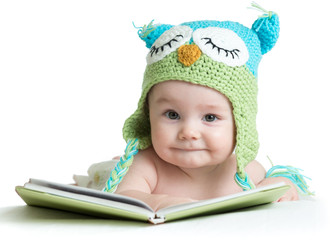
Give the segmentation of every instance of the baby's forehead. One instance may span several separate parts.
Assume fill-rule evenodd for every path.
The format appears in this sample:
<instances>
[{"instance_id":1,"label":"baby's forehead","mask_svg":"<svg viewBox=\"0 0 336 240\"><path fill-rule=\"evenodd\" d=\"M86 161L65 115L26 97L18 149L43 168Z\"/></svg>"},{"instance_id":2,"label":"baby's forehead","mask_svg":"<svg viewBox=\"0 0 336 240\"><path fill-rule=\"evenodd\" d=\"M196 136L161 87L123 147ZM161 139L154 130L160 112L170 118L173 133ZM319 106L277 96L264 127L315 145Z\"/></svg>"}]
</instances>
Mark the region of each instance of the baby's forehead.
<instances>
[{"instance_id":1,"label":"baby's forehead","mask_svg":"<svg viewBox=\"0 0 336 240\"><path fill-rule=\"evenodd\" d=\"M210 107L214 107L218 105L227 105L231 107L231 103L229 99L225 95L214 89L201 85L179 80L170 80L154 85L150 91L148 97L157 103L176 102L185 103L200 102Z\"/></svg>"},{"instance_id":2,"label":"baby's forehead","mask_svg":"<svg viewBox=\"0 0 336 240\"><path fill-rule=\"evenodd\" d=\"M187 93L192 91L194 92L198 92L206 94L208 93L209 94L221 96L227 98L224 94L215 89L212 88L205 85L190 82L183 80L168 80L163 82L155 84L151 89L150 92L157 91L157 92L166 93L183 92Z\"/></svg>"}]
</instances>

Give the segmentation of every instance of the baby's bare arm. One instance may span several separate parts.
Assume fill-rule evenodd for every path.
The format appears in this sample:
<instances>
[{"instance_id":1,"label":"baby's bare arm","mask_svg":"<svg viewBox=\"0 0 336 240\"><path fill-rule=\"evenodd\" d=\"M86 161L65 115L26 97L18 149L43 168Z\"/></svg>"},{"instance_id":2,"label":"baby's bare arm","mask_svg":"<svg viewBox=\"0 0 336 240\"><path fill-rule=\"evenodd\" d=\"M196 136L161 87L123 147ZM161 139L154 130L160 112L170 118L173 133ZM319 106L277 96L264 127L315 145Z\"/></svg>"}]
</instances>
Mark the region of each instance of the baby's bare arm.
<instances>
[{"instance_id":1,"label":"baby's bare arm","mask_svg":"<svg viewBox=\"0 0 336 240\"><path fill-rule=\"evenodd\" d=\"M291 201L298 200L298 193L294 184L288 179L284 177L277 177L265 178L266 174L266 172L262 165L256 161L252 161L245 169L248 174L256 185L256 187L260 187L277 183L281 182L285 182L286 184L291 186L291 187L283 196L278 199L278 202L283 201Z\"/></svg>"},{"instance_id":2,"label":"baby's bare arm","mask_svg":"<svg viewBox=\"0 0 336 240\"><path fill-rule=\"evenodd\" d=\"M248 175L251 179L254 184L257 185L262 181L265 179L266 173L265 169L264 168L258 161L255 160L251 162L246 166L245 170Z\"/></svg>"},{"instance_id":3,"label":"baby's bare arm","mask_svg":"<svg viewBox=\"0 0 336 240\"><path fill-rule=\"evenodd\" d=\"M115 193L135 198L143 201L149 205L155 211L162 208L175 205L190 202L194 200L187 198L174 197L169 195L159 194L152 194L157 184L158 177L155 165L152 154L151 149L142 151L137 154L128 172L118 187Z\"/></svg>"},{"instance_id":4,"label":"baby's bare arm","mask_svg":"<svg viewBox=\"0 0 336 240\"><path fill-rule=\"evenodd\" d=\"M126 191L135 190L147 193L151 193L155 189L157 182L157 173L155 165L151 159L149 152L145 150L146 151L140 151L134 158L133 162L124 178L118 186L116 193L121 194Z\"/></svg>"},{"instance_id":5,"label":"baby's bare arm","mask_svg":"<svg viewBox=\"0 0 336 240\"><path fill-rule=\"evenodd\" d=\"M258 187L264 186L281 182L286 182L284 183L291 186L291 187L286 193L277 200L277 202L288 201L295 201L299 199L298 194L298 193L294 184L288 178L282 177L269 177L271 178L266 178L261 181L257 186Z\"/></svg>"}]
</instances>

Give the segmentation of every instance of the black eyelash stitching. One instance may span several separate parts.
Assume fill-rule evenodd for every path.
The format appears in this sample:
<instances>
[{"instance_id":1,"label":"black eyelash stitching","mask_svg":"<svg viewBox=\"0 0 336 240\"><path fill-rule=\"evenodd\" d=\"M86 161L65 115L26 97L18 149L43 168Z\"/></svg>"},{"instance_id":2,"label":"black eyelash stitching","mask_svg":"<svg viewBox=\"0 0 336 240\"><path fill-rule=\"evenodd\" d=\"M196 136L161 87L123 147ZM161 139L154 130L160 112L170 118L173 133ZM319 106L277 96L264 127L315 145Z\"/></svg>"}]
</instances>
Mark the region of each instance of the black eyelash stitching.
<instances>
[{"instance_id":1,"label":"black eyelash stitching","mask_svg":"<svg viewBox=\"0 0 336 240\"><path fill-rule=\"evenodd\" d=\"M150 51L151 57L152 57L154 53L157 54L161 48L161 51L163 51L165 46L167 46L167 44L170 48L172 47L171 44L173 42L178 42L178 40L176 38L180 37L183 38L183 35L179 34L180 35L176 35L173 39L159 47L156 47L153 45Z\"/></svg>"},{"instance_id":2,"label":"black eyelash stitching","mask_svg":"<svg viewBox=\"0 0 336 240\"><path fill-rule=\"evenodd\" d=\"M229 52L230 53L232 57L233 60L235 58L234 54L235 55L239 58L238 52L239 54L240 50L238 49L229 50L222 48L221 48L216 45L212 42L211 38L203 38L200 40L206 39L204 40L209 40L204 44L207 45L205 44L210 44L212 45L212 49L217 48L218 52L218 56L219 55L221 50L222 50L226 53L226 57L228 57Z\"/></svg>"}]
</instances>

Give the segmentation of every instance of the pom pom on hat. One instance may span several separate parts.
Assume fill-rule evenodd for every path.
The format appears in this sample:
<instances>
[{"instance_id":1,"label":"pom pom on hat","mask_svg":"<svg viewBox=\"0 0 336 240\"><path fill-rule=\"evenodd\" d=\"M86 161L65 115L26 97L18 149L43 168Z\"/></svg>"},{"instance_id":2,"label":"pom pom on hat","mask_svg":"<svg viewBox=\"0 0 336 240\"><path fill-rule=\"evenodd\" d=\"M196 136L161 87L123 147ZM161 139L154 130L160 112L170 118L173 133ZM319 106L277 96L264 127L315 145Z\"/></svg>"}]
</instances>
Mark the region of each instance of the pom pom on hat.
<instances>
[{"instance_id":1,"label":"pom pom on hat","mask_svg":"<svg viewBox=\"0 0 336 240\"><path fill-rule=\"evenodd\" d=\"M253 23L252 28L257 34L260 41L261 52L263 55L272 49L276 43L279 37L280 26L279 25L279 18L277 14L271 11L268 11L264 9L257 4L256 3L252 3L252 7L265 13L261 16Z\"/></svg>"},{"instance_id":2,"label":"pom pom on hat","mask_svg":"<svg viewBox=\"0 0 336 240\"><path fill-rule=\"evenodd\" d=\"M146 43L146 47L150 49L158 37L164 32L168 30L173 27L173 25L163 24L153 24L154 20L153 20L147 25L142 26L144 27L136 27L133 22L133 25L134 27L138 29L139 29L138 32L139 37Z\"/></svg>"}]
</instances>

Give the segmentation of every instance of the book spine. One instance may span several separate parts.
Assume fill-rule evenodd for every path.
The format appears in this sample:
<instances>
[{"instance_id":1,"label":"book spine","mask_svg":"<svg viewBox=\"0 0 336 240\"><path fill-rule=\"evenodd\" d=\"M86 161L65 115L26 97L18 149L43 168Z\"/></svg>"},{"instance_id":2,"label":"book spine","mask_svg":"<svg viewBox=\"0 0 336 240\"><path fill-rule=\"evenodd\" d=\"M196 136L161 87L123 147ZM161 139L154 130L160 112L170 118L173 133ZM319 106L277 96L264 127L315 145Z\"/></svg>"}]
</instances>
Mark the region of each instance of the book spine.
<instances>
[{"instance_id":1,"label":"book spine","mask_svg":"<svg viewBox=\"0 0 336 240\"><path fill-rule=\"evenodd\" d=\"M156 217L149 217L148 221L153 224L160 224L165 222L165 217L160 217L154 216Z\"/></svg>"}]
</instances>

